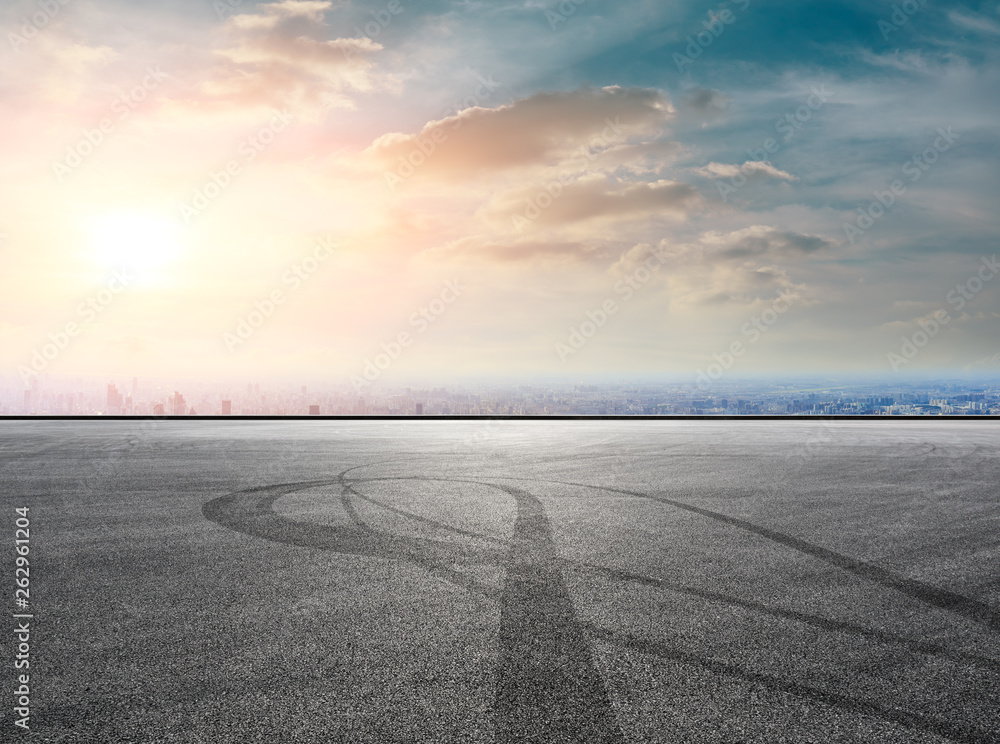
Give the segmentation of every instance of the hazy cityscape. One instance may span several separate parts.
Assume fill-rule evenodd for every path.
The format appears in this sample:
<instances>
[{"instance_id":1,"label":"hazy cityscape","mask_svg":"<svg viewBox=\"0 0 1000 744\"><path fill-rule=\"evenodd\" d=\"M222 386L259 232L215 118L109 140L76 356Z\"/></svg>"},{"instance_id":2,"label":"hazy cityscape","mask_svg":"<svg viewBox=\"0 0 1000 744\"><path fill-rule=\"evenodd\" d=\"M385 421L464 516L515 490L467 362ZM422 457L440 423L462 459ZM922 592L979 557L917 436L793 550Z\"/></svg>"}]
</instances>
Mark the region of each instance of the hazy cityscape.
<instances>
[{"instance_id":1,"label":"hazy cityscape","mask_svg":"<svg viewBox=\"0 0 1000 744\"><path fill-rule=\"evenodd\" d=\"M250 381L240 384L189 380L182 382L130 378L99 381L92 379L34 378L27 389L12 379L0 383L0 416L121 416L327 416L368 415L457 416L494 415L533 416L588 415L600 416L667 415L737 416L741 415L1000 416L1000 380L926 380L905 382L869 380L805 379L770 382L755 380L716 382L708 390L690 382L635 382L507 384L501 382L434 386L385 386L356 390L348 385L298 384Z\"/></svg>"}]
</instances>

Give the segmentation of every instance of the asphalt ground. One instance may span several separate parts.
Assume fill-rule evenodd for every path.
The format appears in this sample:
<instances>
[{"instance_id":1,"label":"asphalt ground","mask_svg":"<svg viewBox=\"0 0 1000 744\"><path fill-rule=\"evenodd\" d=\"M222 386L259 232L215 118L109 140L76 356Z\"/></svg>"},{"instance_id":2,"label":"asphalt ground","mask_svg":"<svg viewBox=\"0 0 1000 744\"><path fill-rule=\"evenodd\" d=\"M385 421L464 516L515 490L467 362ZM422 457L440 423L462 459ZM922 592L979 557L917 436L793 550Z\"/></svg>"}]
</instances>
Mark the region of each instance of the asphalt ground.
<instances>
[{"instance_id":1,"label":"asphalt ground","mask_svg":"<svg viewBox=\"0 0 1000 744\"><path fill-rule=\"evenodd\" d=\"M8 690L0 741L53 742L769 742L1000 742L1000 422L349 421L0 421L0 487L4 594L13 597L15 507L29 506L31 526L31 733L13 726L14 638L6 644L3 683Z\"/></svg>"}]
</instances>

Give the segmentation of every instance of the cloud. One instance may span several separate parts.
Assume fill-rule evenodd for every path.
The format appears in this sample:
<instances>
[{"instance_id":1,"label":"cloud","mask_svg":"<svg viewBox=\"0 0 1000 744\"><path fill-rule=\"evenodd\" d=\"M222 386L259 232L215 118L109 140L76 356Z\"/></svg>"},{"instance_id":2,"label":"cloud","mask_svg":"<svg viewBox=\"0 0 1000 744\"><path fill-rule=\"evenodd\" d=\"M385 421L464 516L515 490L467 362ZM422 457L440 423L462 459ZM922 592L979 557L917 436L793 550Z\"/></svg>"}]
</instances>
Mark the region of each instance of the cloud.
<instances>
[{"instance_id":1,"label":"cloud","mask_svg":"<svg viewBox=\"0 0 1000 744\"><path fill-rule=\"evenodd\" d=\"M262 13L257 15L246 14L233 16L228 22L239 29L270 29L289 19L301 18L318 25L324 22L324 12L332 6L332 2L307 0L286 0L282 2L274 3L258 6Z\"/></svg>"},{"instance_id":2,"label":"cloud","mask_svg":"<svg viewBox=\"0 0 1000 744\"><path fill-rule=\"evenodd\" d=\"M740 165L711 162L704 166L691 170L699 175L709 178L731 178L743 174L748 176L758 174L789 181L797 181L798 177L774 167L769 161L748 161Z\"/></svg>"},{"instance_id":3,"label":"cloud","mask_svg":"<svg viewBox=\"0 0 1000 744\"><path fill-rule=\"evenodd\" d=\"M371 145L367 154L383 167L393 168L397 162L433 145L434 152L418 170L419 175L462 179L518 168L552 165L570 158L583 147L598 154L639 134L649 138L660 131L675 112L669 101L659 90L615 87L568 92L545 92L496 108L471 107L444 119L430 122L417 134L394 133L382 136ZM582 168L590 163L582 156Z\"/></svg>"},{"instance_id":4,"label":"cloud","mask_svg":"<svg viewBox=\"0 0 1000 744\"><path fill-rule=\"evenodd\" d=\"M962 28L996 35L1000 34L1000 24L985 17L966 15L954 10L948 13L949 20L956 25Z\"/></svg>"},{"instance_id":5,"label":"cloud","mask_svg":"<svg viewBox=\"0 0 1000 744\"><path fill-rule=\"evenodd\" d=\"M679 115L684 121L700 123L701 128L706 128L710 122L720 119L728 114L732 99L721 91L715 89L695 87L686 91L678 102Z\"/></svg>"},{"instance_id":6,"label":"cloud","mask_svg":"<svg viewBox=\"0 0 1000 744\"><path fill-rule=\"evenodd\" d=\"M652 254L671 266L675 268L688 262L688 258L691 254L691 246L675 244L663 239L655 249L650 243L640 243L621 253L619 257L608 269L609 274L618 277L633 273L636 269L645 264Z\"/></svg>"},{"instance_id":7,"label":"cloud","mask_svg":"<svg viewBox=\"0 0 1000 744\"><path fill-rule=\"evenodd\" d=\"M781 230L772 226L755 225L729 233L707 232L701 236L701 243L712 251L712 255L737 259L767 256L775 257L792 258L815 253L833 247L834 243L822 237Z\"/></svg>"},{"instance_id":8,"label":"cloud","mask_svg":"<svg viewBox=\"0 0 1000 744\"><path fill-rule=\"evenodd\" d=\"M590 163L588 170L593 172L614 173L626 173L638 177L659 178L677 159L684 151L683 146L676 142L660 138L654 141L629 144L615 145L600 153L590 153L586 158ZM567 166L582 165L582 159L561 164L562 170L567 170ZM553 170L558 171L561 166L555 166Z\"/></svg>"},{"instance_id":9,"label":"cloud","mask_svg":"<svg viewBox=\"0 0 1000 744\"><path fill-rule=\"evenodd\" d=\"M682 100L685 106L701 113L712 112L720 112L725 110L731 99L719 90L702 88L693 88L687 92Z\"/></svg>"},{"instance_id":10,"label":"cloud","mask_svg":"<svg viewBox=\"0 0 1000 744\"><path fill-rule=\"evenodd\" d=\"M63 27L50 29L32 40L24 53L9 55L3 61L5 74L0 82L0 97L10 100L15 97L36 102L47 101L66 106L77 102L92 88L96 76L120 56L111 46L103 44L90 45L66 38Z\"/></svg>"},{"instance_id":11,"label":"cloud","mask_svg":"<svg viewBox=\"0 0 1000 744\"><path fill-rule=\"evenodd\" d=\"M353 106L348 94L352 91L368 91L374 87L370 56L382 49L381 45L367 38L326 39L323 14L333 3L327 2L285 0L284 2L258 5L256 14L243 14L230 18L226 26L228 42L213 51L219 62L201 87L202 99L196 103L212 106L292 108L301 118L318 120L328 109Z\"/></svg>"},{"instance_id":12,"label":"cloud","mask_svg":"<svg viewBox=\"0 0 1000 744\"><path fill-rule=\"evenodd\" d=\"M325 41L318 41L303 36L291 38L280 35L270 35L248 41L235 48L220 50L218 54L241 66L257 66L261 69L280 68L326 78L332 83L343 79L345 71L349 66L349 55L369 51L377 51L380 46L366 39L341 39Z\"/></svg>"},{"instance_id":13,"label":"cloud","mask_svg":"<svg viewBox=\"0 0 1000 744\"><path fill-rule=\"evenodd\" d=\"M490 217L511 223L517 230L560 227L601 219L615 219L644 217L683 218L698 198L698 192L693 186L675 181L662 180L649 183L617 183L600 174L592 174L554 190L550 184L548 191L537 186L522 188L500 195L486 212Z\"/></svg>"},{"instance_id":14,"label":"cloud","mask_svg":"<svg viewBox=\"0 0 1000 744\"><path fill-rule=\"evenodd\" d=\"M711 231L703 233L690 242L679 243L665 238L654 247L647 243L638 244L623 252L607 271L611 276L621 277L631 274L654 253L662 260L663 269L657 273L672 307L693 309L700 306L741 306L752 307L769 302L782 293L801 305L811 305L817 302L806 285L793 279L791 257L806 256L834 246L831 242L821 237L780 230L771 226L756 225L730 232Z\"/></svg>"},{"instance_id":15,"label":"cloud","mask_svg":"<svg viewBox=\"0 0 1000 744\"><path fill-rule=\"evenodd\" d=\"M695 285L689 282L685 288L674 284L675 292L692 304L697 303L708 305L744 305L752 307L768 303L778 296L785 296L791 304L798 305L812 304L805 286L794 282L785 268L773 265L751 267L736 265L722 265L713 268L707 275L703 275L701 284Z\"/></svg>"},{"instance_id":16,"label":"cloud","mask_svg":"<svg viewBox=\"0 0 1000 744\"><path fill-rule=\"evenodd\" d=\"M887 68L910 74L917 73L925 75L941 75L953 69L964 69L967 65L967 61L957 55L924 50L908 50L904 51L897 49L882 54L878 54L864 48L860 53L860 59L864 62L875 67Z\"/></svg>"},{"instance_id":17,"label":"cloud","mask_svg":"<svg viewBox=\"0 0 1000 744\"><path fill-rule=\"evenodd\" d=\"M562 241L554 242L531 240L519 240L497 241L473 237L460 239L421 254L421 261L446 260L484 260L500 263L510 263L573 260L587 259L595 255L594 249L581 242L573 241Z\"/></svg>"},{"instance_id":18,"label":"cloud","mask_svg":"<svg viewBox=\"0 0 1000 744\"><path fill-rule=\"evenodd\" d=\"M67 65L76 66L95 64L100 65L105 64L117 57L117 53L109 47L104 45L98 46L88 46L77 43L73 43L62 46L53 49L52 54L61 62Z\"/></svg>"},{"instance_id":19,"label":"cloud","mask_svg":"<svg viewBox=\"0 0 1000 744\"><path fill-rule=\"evenodd\" d=\"M982 368L990 368L995 367L1000 369L1000 351L990 356L988 356L978 360L964 367L962 371L969 371Z\"/></svg>"}]
</instances>

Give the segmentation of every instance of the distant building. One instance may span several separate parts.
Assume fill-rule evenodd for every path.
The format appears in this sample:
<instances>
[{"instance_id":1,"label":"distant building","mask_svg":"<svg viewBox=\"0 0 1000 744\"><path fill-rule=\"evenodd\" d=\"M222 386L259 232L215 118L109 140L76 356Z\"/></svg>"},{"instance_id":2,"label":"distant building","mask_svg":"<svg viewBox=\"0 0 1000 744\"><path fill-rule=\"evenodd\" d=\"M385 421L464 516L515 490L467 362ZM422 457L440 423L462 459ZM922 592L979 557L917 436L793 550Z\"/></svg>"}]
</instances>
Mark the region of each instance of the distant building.
<instances>
[{"instance_id":1,"label":"distant building","mask_svg":"<svg viewBox=\"0 0 1000 744\"><path fill-rule=\"evenodd\" d=\"M156 403L153 407L153 415L159 416L163 416L165 412L164 404L160 403Z\"/></svg>"},{"instance_id":2,"label":"distant building","mask_svg":"<svg viewBox=\"0 0 1000 744\"><path fill-rule=\"evenodd\" d=\"M415 407L416 415L423 415L423 404L421 403L417 403Z\"/></svg>"},{"instance_id":3,"label":"distant building","mask_svg":"<svg viewBox=\"0 0 1000 744\"><path fill-rule=\"evenodd\" d=\"M320 405L309 405L309 415L320 415Z\"/></svg>"},{"instance_id":4,"label":"distant building","mask_svg":"<svg viewBox=\"0 0 1000 744\"><path fill-rule=\"evenodd\" d=\"M116 386L112 383L107 386L106 412L109 414L121 414L123 407L123 397L122 393L118 391Z\"/></svg>"},{"instance_id":5,"label":"distant building","mask_svg":"<svg viewBox=\"0 0 1000 744\"><path fill-rule=\"evenodd\" d=\"M232 414L232 400L221 400L221 414L227 416Z\"/></svg>"},{"instance_id":6,"label":"distant building","mask_svg":"<svg viewBox=\"0 0 1000 744\"><path fill-rule=\"evenodd\" d=\"M181 416L187 414L187 406L183 395L177 391L174 391L174 395L169 400L169 411L171 415Z\"/></svg>"}]
</instances>

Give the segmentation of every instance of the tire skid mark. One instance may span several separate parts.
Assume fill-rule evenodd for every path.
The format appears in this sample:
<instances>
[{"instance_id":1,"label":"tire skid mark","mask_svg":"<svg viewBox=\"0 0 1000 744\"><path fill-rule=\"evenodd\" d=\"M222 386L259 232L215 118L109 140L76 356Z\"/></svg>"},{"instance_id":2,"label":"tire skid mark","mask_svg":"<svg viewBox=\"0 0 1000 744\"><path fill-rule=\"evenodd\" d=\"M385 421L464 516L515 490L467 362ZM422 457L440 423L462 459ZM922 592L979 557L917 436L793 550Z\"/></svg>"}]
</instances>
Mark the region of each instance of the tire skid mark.
<instances>
[{"instance_id":1,"label":"tire skid mark","mask_svg":"<svg viewBox=\"0 0 1000 744\"><path fill-rule=\"evenodd\" d=\"M853 573L880 586L897 590L922 602L970 619L993 630L1000 630L1000 613L983 602L898 575L877 565L856 559L750 522L675 500L633 491L605 486L559 481L547 479L546 482L618 493L663 503L704 516L759 535ZM1000 662L982 657L949 653L955 658L962 658L994 670ZM889 642L915 643L929 653L945 656L943 647L902 639ZM511 477L503 480L542 482L536 479ZM888 639L895 637L884 633ZM393 480L389 477L378 479ZM869 631L874 634L880 631Z\"/></svg>"},{"instance_id":2,"label":"tire skid mark","mask_svg":"<svg viewBox=\"0 0 1000 744\"><path fill-rule=\"evenodd\" d=\"M459 528L440 521L429 518L401 508L390 505L356 490L350 483L367 483L369 479L349 481L345 486L352 495L387 511L427 525L440 530L497 544L506 544L506 541L485 534Z\"/></svg>"},{"instance_id":3,"label":"tire skid mark","mask_svg":"<svg viewBox=\"0 0 1000 744\"><path fill-rule=\"evenodd\" d=\"M995 631L1000 631L1000 612L978 600L899 575L873 563L853 558L795 537L740 519L671 499L649 496L649 498L741 529L821 560L881 586L895 590L927 604L966 618Z\"/></svg>"},{"instance_id":4,"label":"tire skid mark","mask_svg":"<svg viewBox=\"0 0 1000 744\"><path fill-rule=\"evenodd\" d=\"M616 578L683 593L813 625L829 631L853 633L997 670L999 662L817 616L777 608L721 594L672 585L658 579L559 558L550 524L540 500L526 491L509 486L470 479L423 476L389 476L347 479L346 474L365 465L346 470L335 479L254 488L210 501L202 509L208 519L244 533L287 544L411 562L452 583L493 596L498 594L450 567L459 560L506 565L506 581L501 593L500 654L496 707L499 742L565 741L624 742L602 678L594 665L588 641L590 637L731 676L848 711L871 716L915 730L937 734L958 742L1000 742L997 735L760 673L630 636L619 635L577 618L562 569L569 567L596 570ZM362 498L405 517L470 537L490 540L488 536L463 530L379 502L364 495L355 487L370 482L396 480L466 483L502 490L513 498L517 507L513 537L505 564L497 552L428 539L409 538L375 530L357 519L355 527L312 525L285 519L272 510L278 498L294 491L325 485L341 485L341 499ZM759 525L668 498L604 486L549 480L505 477L498 480L556 483L644 498L695 513L763 537L930 604L996 628L997 612L983 603L900 576L878 566L852 558Z\"/></svg>"},{"instance_id":5,"label":"tire skid mark","mask_svg":"<svg viewBox=\"0 0 1000 744\"><path fill-rule=\"evenodd\" d=\"M617 744L625 743L602 678L593 663L589 642L577 617L562 571L550 523L539 499L525 491L508 486L469 479L418 477L374 477L364 481L412 480L474 484L500 490L513 497L516 507L514 530L506 566L506 581L500 596L501 613L499 637L500 655L496 701L498 742L549 742L555 740Z\"/></svg>"},{"instance_id":6,"label":"tire skid mark","mask_svg":"<svg viewBox=\"0 0 1000 744\"><path fill-rule=\"evenodd\" d=\"M363 521L358 514L350 497L351 494L358 495L354 489L345 479L347 474L356 470L375 465L383 464L387 464L386 461L356 466L343 471L338 474L338 482L341 487L341 506L348 517L359 529L368 532L373 532L372 528Z\"/></svg>"},{"instance_id":7,"label":"tire skid mark","mask_svg":"<svg viewBox=\"0 0 1000 744\"><path fill-rule=\"evenodd\" d=\"M279 498L293 492L309 488L340 484L338 479L253 488L215 499L203 505L202 513L209 520L244 534L292 546L325 550L339 553L407 561L420 565L434 575L462 588L484 594L494 594L495 590L476 581L452 567L459 560L484 563L497 561L500 554L494 551L466 548L462 546L433 540L391 535L369 529L299 522L279 516L272 507Z\"/></svg>"},{"instance_id":8,"label":"tire skid mark","mask_svg":"<svg viewBox=\"0 0 1000 744\"><path fill-rule=\"evenodd\" d=\"M462 558L506 565L506 581L499 595L500 613L498 686L495 703L499 742L547 742L555 740L624 743L604 682L593 661L588 640L577 617L563 575L550 524L537 497L513 487L464 479L428 478L382 478L345 480L346 470L335 479L255 488L214 499L202 507L205 518L240 532L285 544L381 558L391 558L416 563L447 580L469 589L474 582L446 565ZM356 494L352 486L371 480L414 480L473 483L499 490L515 499L516 513L513 538L506 554L482 550L469 550L455 544L393 535L371 529L302 523L284 518L274 512L274 503L284 495L303 489L336 484Z\"/></svg>"},{"instance_id":9,"label":"tire skid mark","mask_svg":"<svg viewBox=\"0 0 1000 744\"><path fill-rule=\"evenodd\" d=\"M623 636L604 629L591 623L582 623L592 637L664 659L702 668L717 674L735 678L763 686L770 690L790 694L797 697L817 701L834 708L853 713L867 715L923 733L930 733L964 744L992 744L1000 742L1000 734L957 723L950 722L869 701L854 698L796 682L786 678L753 671L737 665L710 659L662 644L631 636Z\"/></svg>"},{"instance_id":10,"label":"tire skid mark","mask_svg":"<svg viewBox=\"0 0 1000 744\"><path fill-rule=\"evenodd\" d=\"M916 653L938 656L956 663L967 663L1000 674L1000 660L952 649L940 644L909 638L843 621L830 619L822 616L776 607L730 595L710 591L594 564L576 564L570 563L568 567L587 569L619 580L632 582L731 606L739 607L765 615L810 625L825 631L834 632L861 638L870 638L882 643L902 646Z\"/></svg>"},{"instance_id":11,"label":"tire skid mark","mask_svg":"<svg viewBox=\"0 0 1000 744\"><path fill-rule=\"evenodd\" d=\"M369 533L373 532L373 528L362 520L355 507L351 497L359 495L355 489L341 479L339 482L341 489L340 504L345 513L357 529Z\"/></svg>"},{"instance_id":12,"label":"tire skid mark","mask_svg":"<svg viewBox=\"0 0 1000 744\"><path fill-rule=\"evenodd\" d=\"M496 707L502 722L498 721L498 741L511 743L560 741L616 744L624 742L602 678L594 665L588 639L578 618L563 575L549 520L539 499L523 490L500 486L516 501L517 513L507 567L507 579L501 597L500 646Z\"/></svg>"},{"instance_id":13,"label":"tire skid mark","mask_svg":"<svg viewBox=\"0 0 1000 744\"><path fill-rule=\"evenodd\" d=\"M546 482L613 492L654 501L702 516L760 536L771 541L810 556L847 571L885 588L892 589L932 606L942 609L982 625L993 631L1000 631L1000 612L983 602L897 574L873 563L853 558L784 533L744 520L673 499L610 487L550 480Z\"/></svg>"},{"instance_id":14,"label":"tire skid mark","mask_svg":"<svg viewBox=\"0 0 1000 744\"><path fill-rule=\"evenodd\" d=\"M937 656L959 663L966 663L995 672L1000 672L1000 660L951 649L943 645L905 637L847 622L781 608L770 607L762 603L745 600L732 596L671 583L663 580L592 564L582 564L561 559L566 568L586 568L617 578L747 609L768 615L807 624L831 632L837 632L858 637L866 637L888 644L903 646L917 653ZM392 507L352 490L355 495L396 513L443 529L467 536L499 542L499 540L483 534L461 530L401 509ZM377 477L363 480L409 480L411 478L387 477Z\"/></svg>"}]
</instances>

